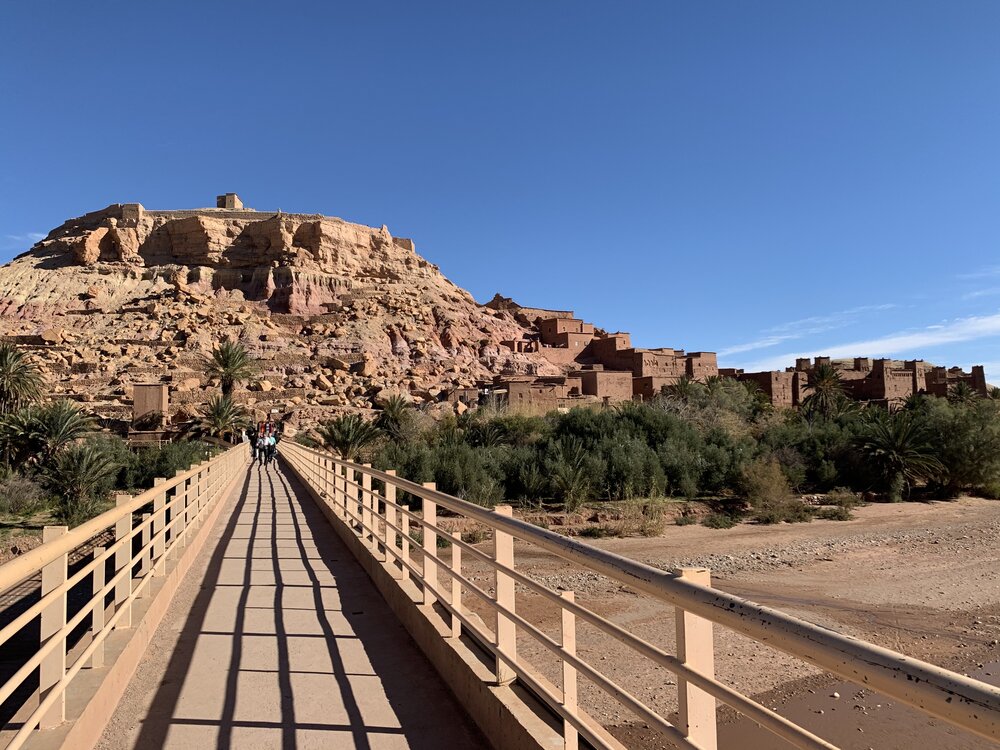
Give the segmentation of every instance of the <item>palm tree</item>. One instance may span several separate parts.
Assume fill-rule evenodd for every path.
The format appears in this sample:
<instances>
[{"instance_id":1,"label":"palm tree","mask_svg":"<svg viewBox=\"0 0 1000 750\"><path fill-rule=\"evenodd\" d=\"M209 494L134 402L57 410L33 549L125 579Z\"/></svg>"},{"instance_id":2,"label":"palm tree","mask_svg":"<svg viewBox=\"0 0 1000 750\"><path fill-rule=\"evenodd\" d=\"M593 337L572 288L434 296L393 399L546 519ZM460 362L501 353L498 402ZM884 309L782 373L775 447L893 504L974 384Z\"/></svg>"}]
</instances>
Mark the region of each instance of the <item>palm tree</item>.
<instances>
[{"instance_id":1,"label":"palm tree","mask_svg":"<svg viewBox=\"0 0 1000 750\"><path fill-rule=\"evenodd\" d=\"M947 397L950 402L954 404L962 404L967 405L973 403L978 397L977 393L967 382L960 381L949 389Z\"/></svg>"},{"instance_id":2,"label":"palm tree","mask_svg":"<svg viewBox=\"0 0 1000 750\"><path fill-rule=\"evenodd\" d=\"M920 410L926 405L928 397L926 393L920 392L909 393L902 401L901 409L905 411L912 412Z\"/></svg>"},{"instance_id":3,"label":"palm tree","mask_svg":"<svg viewBox=\"0 0 1000 750\"><path fill-rule=\"evenodd\" d=\"M556 442L554 460L550 467L552 485L562 498L564 505L564 511L568 513L576 511L587 497L591 487L590 479L587 469L587 454L582 442L575 438L565 438Z\"/></svg>"},{"instance_id":4,"label":"palm tree","mask_svg":"<svg viewBox=\"0 0 1000 750\"><path fill-rule=\"evenodd\" d=\"M34 463L46 465L63 449L95 429L95 419L67 399L39 406L30 406L0 417L0 450L11 464Z\"/></svg>"},{"instance_id":5,"label":"palm tree","mask_svg":"<svg viewBox=\"0 0 1000 750\"><path fill-rule=\"evenodd\" d=\"M205 371L211 376L220 378L223 397L231 397L236 385L240 382L247 380L253 376L257 369L255 361L242 343L230 340L226 340L213 350L212 354L204 360Z\"/></svg>"},{"instance_id":6,"label":"palm tree","mask_svg":"<svg viewBox=\"0 0 1000 750\"><path fill-rule=\"evenodd\" d=\"M321 425L317 431L325 446L345 460L355 462L360 459L362 452L377 441L383 433L374 423L366 421L359 414L348 414L340 416Z\"/></svg>"},{"instance_id":7,"label":"palm tree","mask_svg":"<svg viewBox=\"0 0 1000 750\"><path fill-rule=\"evenodd\" d=\"M466 437L469 443L475 447L490 448L497 447L508 443L508 436L506 430L500 425L493 421L473 424L467 432Z\"/></svg>"},{"instance_id":8,"label":"palm tree","mask_svg":"<svg viewBox=\"0 0 1000 750\"><path fill-rule=\"evenodd\" d=\"M31 408L23 408L11 413L0 415L0 452L9 466L21 466L29 462L35 454L36 446L34 440L35 410Z\"/></svg>"},{"instance_id":9,"label":"palm tree","mask_svg":"<svg viewBox=\"0 0 1000 750\"><path fill-rule=\"evenodd\" d=\"M16 346L8 343L0 343L0 414L8 414L41 398L44 382L38 370Z\"/></svg>"},{"instance_id":10,"label":"palm tree","mask_svg":"<svg viewBox=\"0 0 1000 750\"><path fill-rule=\"evenodd\" d=\"M750 400L753 414L760 414L773 411L774 409L771 399L763 389L756 382L748 380L739 381L744 388Z\"/></svg>"},{"instance_id":11,"label":"palm tree","mask_svg":"<svg viewBox=\"0 0 1000 750\"><path fill-rule=\"evenodd\" d=\"M237 433L247 418L246 410L241 406L233 401L231 397L214 395L210 398L208 404L200 410L194 425L194 430L198 433L210 437L223 438L227 435Z\"/></svg>"},{"instance_id":12,"label":"palm tree","mask_svg":"<svg viewBox=\"0 0 1000 750\"><path fill-rule=\"evenodd\" d=\"M93 416L85 412L71 401L64 399L36 408L34 415L34 436L40 448L39 455L41 463L46 463L63 448L76 441L95 429L96 423Z\"/></svg>"},{"instance_id":13,"label":"palm tree","mask_svg":"<svg viewBox=\"0 0 1000 750\"><path fill-rule=\"evenodd\" d=\"M99 511L104 500L110 490L119 465L116 459L97 445L89 443L83 443L71 447L60 453L43 475L43 483L58 497L56 514L59 519L71 526L79 524L93 516Z\"/></svg>"},{"instance_id":14,"label":"palm tree","mask_svg":"<svg viewBox=\"0 0 1000 750\"><path fill-rule=\"evenodd\" d=\"M412 406L401 394L393 394L381 404L381 410L375 420L375 425L393 438L400 438L404 427L409 420L411 415Z\"/></svg>"},{"instance_id":15,"label":"palm tree","mask_svg":"<svg viewBox=\"0 0 1000 750\"><path fill-rule=\"evenodd\" d=\"M859 451L871 465L883 483L890 500L897 501L902 499L904 491L908 494L912 484L922 479L929 479L943 470L943 466L934 454L930 435L908 412L902 411L891 415L885 414L867 417L865 421L865 432L857 440Z\"/></svg>"},{"instance_id":16,"label":"palm tree","mask_svg":"<svg viewBox=\"0 0 1000 750\"><path fill-rule=\"evenodd\" d=\"M809 416L818 415L830 419L842 410L846 396L844 390L844 385L840 374L832 365L823 363L817 366L813 371L809 379L809 385L812 391L802 404L804 410Z\"/></svg>"},{"instance_id":17,"label":"palm tree","mask_svg":"<svg viewBox=\"0 0 1000 750\"><path fill-rule=\"evenodd\" d=\"M679 377L675 383L663 387L663 394L671 398L684 402L689 401L698 394L702 386L690 377L685 375Z\"/></svg>"}]
</instances>

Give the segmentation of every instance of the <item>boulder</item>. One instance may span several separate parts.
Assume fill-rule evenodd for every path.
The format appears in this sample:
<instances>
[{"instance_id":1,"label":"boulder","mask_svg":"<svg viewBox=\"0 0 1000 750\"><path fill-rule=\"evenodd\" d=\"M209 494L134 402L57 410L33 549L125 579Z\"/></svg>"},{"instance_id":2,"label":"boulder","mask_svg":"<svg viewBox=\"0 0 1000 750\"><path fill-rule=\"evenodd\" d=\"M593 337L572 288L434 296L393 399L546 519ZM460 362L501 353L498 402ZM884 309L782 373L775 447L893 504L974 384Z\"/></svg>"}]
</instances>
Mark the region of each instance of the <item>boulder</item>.
<instances>
[{"instance_id":1,"label":"boulder","mask_svg":"<svg viewBox=\"0 0 1000 750\"><path fill-rule=\"evenodd\" d=\"M63 330L59 328L50 328L42 331L40 335L41 338L45 343L54 345L63 343L65 339L65 335Z\"/></svg>"}]
</instances>

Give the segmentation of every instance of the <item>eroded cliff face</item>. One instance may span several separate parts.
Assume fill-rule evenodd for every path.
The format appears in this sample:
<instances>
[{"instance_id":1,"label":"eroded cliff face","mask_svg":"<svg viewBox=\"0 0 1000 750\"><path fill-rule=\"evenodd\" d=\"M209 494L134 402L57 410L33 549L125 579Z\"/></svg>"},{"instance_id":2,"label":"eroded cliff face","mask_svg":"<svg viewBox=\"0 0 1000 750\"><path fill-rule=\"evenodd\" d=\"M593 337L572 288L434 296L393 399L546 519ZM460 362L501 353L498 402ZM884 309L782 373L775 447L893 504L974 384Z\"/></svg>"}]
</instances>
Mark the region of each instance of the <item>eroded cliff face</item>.
<instances>
[{"instance_id":1,"label":"eroded cliff face","mask_svg":"<svg viewBox=\"0 0 1000 750\"><path fill-rule=\"evenodd\" d=\"M260 383L248 401L315 419L328 407L365 408L390 392L400 392L417 400L434 401L443 389L467 385L500 372L554 374L556 369L539 358L510 352L500 342L521 337L525 329L509 312L486 309L416 253L412 241L392 237L387 227L377 229L325 216L214 209L187 211L147 211L137 204L120 204L67 221L28 251L0 269L0 333L36 347L58 392L125 410L131 383L165 379L178 385L173 400L202 400L198 359L224 337L239 338L265 361Z\"/></svg>"}]
</instances>

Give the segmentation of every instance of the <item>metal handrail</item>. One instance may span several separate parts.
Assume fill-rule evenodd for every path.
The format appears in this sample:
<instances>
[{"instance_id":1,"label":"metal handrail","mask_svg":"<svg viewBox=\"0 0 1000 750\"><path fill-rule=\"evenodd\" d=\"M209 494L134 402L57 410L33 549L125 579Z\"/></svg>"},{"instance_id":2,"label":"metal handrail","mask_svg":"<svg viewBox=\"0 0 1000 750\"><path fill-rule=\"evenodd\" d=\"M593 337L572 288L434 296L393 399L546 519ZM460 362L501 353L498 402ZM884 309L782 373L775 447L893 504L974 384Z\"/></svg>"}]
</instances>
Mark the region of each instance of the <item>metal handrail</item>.
<instances>
[{"instance_id":1,"label":"metal handrail","mask_svg":"<svg viewBox=\"0 0 1000 750\"><path fill-rule=\"evenodd\" d=\"M0 687L0 703L8 700L34 670L40 670L38 702L6 746L10 750L21 747L36 728L56 727L65 717L66 689L84 666L98 667L103 664L103 643L113 630L131 627L131 609L136 599L148 595L152 580L165 573L167 563L207 515L247 459L247 446L237 446L210 460L180 472L170 479L157 479L153 488L136 496L118 495L116 507L73 529L46 527L45 536L53 535L40 546L0 567L0 593L31 577L41 575L40 598L0 630L0 644L40 617L43 631L39 646ZM106 547L94 547L93 558L70 576L67 569L67 554L108 530L114 532L114 541ZM90 616L90 643L67 664L68 637ZM90 597L67 619L66 602L70 589L87 578L93 580ZM136 522L132 514L151 503L154 511ZM113 594L112 614L106 619L105 597ZM105 566L110 561L114 564L112 575L105 579ZM137 552L132 552L136 536L140 539ZM140 569L137 577L132 574L136 564Z\"/></svg>"},{"instance_id":2,"label":"metal handrail","mask_svg":"<svg viewBox=\"0 0 1000 750\"><path fill-rule=\"evenodd\" d=\"M337 459L328 453L300 445L284 443L279 447L284 455L298 464L308 482L310 473L314 480L330 470L340 474L341 492L346 496L349 484L362 492L350 501L360 503L372 494L389 507L387 499L347 478L345 472L376 480L541 548L567 560L649 594L680 609L774 647L821 668L868 687L994 742L1000 740L1000 689L962 675L800 619L793 616L581 542L373 468ZM757 705L713 679L702 688L781 735L790 723L778 716L757 716ZM659 650L634 636L626 640L630 646L651 656ZM512 569L490 560L493 570L515 579L526 578ZM561 603L593 623L601 618L578 606ZM832 747L827 744L811 744L804 735L795 742L803 747ZM660 662L684 679L673 656L674 663ZM364 532L377 539L380 532L361 523ZM436 569L452 573L434 556ZM378 515L378 519L390 529L388 518ZM386 543L383 551L400 554ZM331 481L323 481L327 492Z\"/></svg>"},{"instance_id":3,"label":"metal handrail","mask_svg":"<svg viewBox=\"0 0 1000 750\"><path fill-rule=\"evenodd\" d=\"M74 528L58 539L27 551L0 566L0 591L4 591L28 577L39 573L47 564L72 551L103 531L114 526L117 522L153 501L155 497L166 490L172 489L198 474L202 469L202 464L197 464L191 468L166 481L135 496L128 503L114 507ZM219 461L225 454L221 454L212 461ZM239 446L230 450L240 450Z\"/></svg>"}]
</instances>

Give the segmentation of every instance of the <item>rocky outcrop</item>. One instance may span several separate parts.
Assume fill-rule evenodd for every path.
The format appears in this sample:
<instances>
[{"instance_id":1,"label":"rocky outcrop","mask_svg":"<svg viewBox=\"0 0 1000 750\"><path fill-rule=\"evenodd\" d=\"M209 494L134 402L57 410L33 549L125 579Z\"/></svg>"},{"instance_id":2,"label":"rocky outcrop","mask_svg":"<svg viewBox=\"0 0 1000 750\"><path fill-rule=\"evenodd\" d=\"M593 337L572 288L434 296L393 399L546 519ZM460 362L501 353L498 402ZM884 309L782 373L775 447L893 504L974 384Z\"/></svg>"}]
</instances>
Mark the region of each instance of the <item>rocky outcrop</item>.
<instances>
[{"instance_id":1,"label":"rocky outcrop","mask_svg":"<svg viewBox=\"0 0 1000 750\"><path fill-rule=\"evenodd\" d=\"M204 400L206 384L196 385L201 357L227 336L243 340L264 363L260 386L244 394L253 408L279 408L305 420L318 418L333 408L368 408L384 393L400 392L417 402L433 401L448 388L470 385L500 372L554 374L559 371L537 355L513 353L500 342L521 339L526 331L515 310L483 308L417 253L411 240L393 237L387 227L368 227L325 216L232 210L148 211L137 204L120 204L67 221L24 254L0 269L0 335L29 338L54 384L54 392L89 401L104 414L126 411L132 383L163 379L174 384L171 399L182 404Z\"/></svg>"}]
</instances>

